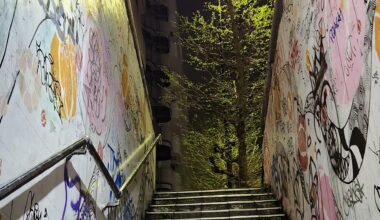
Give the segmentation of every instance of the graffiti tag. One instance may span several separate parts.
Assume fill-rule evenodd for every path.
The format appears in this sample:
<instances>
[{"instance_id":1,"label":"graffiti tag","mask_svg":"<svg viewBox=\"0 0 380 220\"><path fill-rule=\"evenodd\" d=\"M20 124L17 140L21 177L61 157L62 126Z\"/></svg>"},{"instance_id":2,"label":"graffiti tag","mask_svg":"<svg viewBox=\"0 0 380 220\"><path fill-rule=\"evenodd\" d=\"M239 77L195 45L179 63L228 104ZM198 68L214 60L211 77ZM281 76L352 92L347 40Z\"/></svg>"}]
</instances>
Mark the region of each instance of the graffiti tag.
<instances>
[{"instance_id":1,"label":"graffiti tag","mask_svg":"<svg viewBox=\"0 0 380 220\"><path fill-rule=\"evenodd\" d=\"M354 206L358 203L362 203L363 202L364 194L363 187L364 189L364 184L360 184L360 182L356 179L350 187L345 193L344 196L344 200L348 207L350 207L350 208Z\"/></svg>"}]
</instances>

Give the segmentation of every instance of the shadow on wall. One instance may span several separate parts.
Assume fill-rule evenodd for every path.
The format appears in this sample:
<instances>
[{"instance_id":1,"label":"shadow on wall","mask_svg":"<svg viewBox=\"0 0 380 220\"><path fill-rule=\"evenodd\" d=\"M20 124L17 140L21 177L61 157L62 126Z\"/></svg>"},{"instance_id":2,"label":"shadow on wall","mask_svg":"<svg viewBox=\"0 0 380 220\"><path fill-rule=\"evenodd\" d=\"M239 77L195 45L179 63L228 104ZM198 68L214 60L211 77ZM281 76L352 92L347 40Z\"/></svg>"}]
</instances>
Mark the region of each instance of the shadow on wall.
<instances>
[{"instance_id":1,"label":"shadow on wall","mask_svg":"<svg viewBox=\"0 0 380 220\"><path fill-rule=\"evenodd\" d=\"M96 219L106 219L98 206L97 208L95 201L87 190L94 186L93 185L85 186L73 167L71 162L66 162L51 170L49 174L38 181L40 183L24 190L26 191L4 206L1 210L3 219L68 219ZM42 200L51 193L56 193L63 194L64 201L52 201ZM53 203L57 210L58 209L62 210L61 216L58 216L49 214L49 208ZM92 180L92 185L97 181L98 176Z\"/></svg>"}]
</instances>

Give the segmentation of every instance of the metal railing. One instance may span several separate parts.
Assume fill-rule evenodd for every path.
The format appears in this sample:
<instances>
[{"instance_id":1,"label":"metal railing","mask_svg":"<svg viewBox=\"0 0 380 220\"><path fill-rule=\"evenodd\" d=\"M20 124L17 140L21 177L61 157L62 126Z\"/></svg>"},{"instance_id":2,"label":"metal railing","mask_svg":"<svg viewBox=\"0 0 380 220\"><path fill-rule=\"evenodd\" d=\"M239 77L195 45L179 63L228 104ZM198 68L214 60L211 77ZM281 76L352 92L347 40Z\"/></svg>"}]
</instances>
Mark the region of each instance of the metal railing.
<instances>
[{"instance_id":1,"label":"metal railing","mask_svg":"<svg viewBox=\"0 0 380 220\"><path fill-rule=\"evenodd\" d=\"M154 140L127 179L120 188L116 185L114 181L112 176L111 176L91 141L88 137L83 138L39 164L30 170L19 176L0 188L0 200L5 198L26 184L58 163L64 159L69 158L74 155L81 154L86 154L86 149L94 159L97 166L104 176L111 189L115 195L116 199L120 199L124 192L127 187L136 175L146 160L149 155L155 147L158 141L161 137L160 133Z\"/></svg>"}]
</instances>

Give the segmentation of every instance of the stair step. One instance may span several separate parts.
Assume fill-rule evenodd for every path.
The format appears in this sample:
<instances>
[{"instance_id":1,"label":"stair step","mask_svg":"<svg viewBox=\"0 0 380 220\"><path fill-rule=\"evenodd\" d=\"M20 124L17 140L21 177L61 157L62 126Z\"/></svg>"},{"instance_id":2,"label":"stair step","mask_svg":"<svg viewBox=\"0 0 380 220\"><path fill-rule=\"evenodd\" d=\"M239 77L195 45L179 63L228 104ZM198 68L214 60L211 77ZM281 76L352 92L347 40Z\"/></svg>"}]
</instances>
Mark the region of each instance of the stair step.
<instances>
[{"instance_id":1,"label":"stair step","mask_svg":"<svg viewBox=\"0 0 380 220\"><path fill-rule=\"evenodd\" d=\"M209 195L213 195L234 194L248 194L261 193L270 192L268 188L242 188L240 189L230 189L210 190L190 191L170 192L156 192L155 195L156 198L175 197L192 196Z\"/></svg>"},{"instance_id":2,"label":"stair step","mask_svg":"<svg viewBox=\"0 0 380 220\"><path fill-rule=\"evenodd\" d=\"M217 195L195 196L174 197L164 198L154 198L153 200L153 204L170 204L174 203L178 204L189 203L199 203L210 202L231 201L238 200L243 201L258 200L269 199L273 199L275 198L274 194L270 193L257 193L253 194L245 194Z\"/></svg>"},{"instance_id":3,"label":"stair step","mask_svg":"<svg viewBox=\"0 0 380 220\"><path fill-rule=\"evenodd\" d=\"M212 220L235 219L254 219L285 220L288 218L284 213L280 203L270 191L268 188L245 188L243 189L230 189L210 190L192 191L170 192L156 192L152 202L146 214L146 219L156 220L157 219L208 219Z\"/></svg>"},{"instance_id":4,"label":"stair step","mask_svg":"<svg viewBox=\"0 0 380 220\"><path fill-rule=\"evenodd\" d=\"M204 210L233 209L238 209L238 208L242 209L255 208L276 207L280 205L278 201L274 199L267 200L263 200L241 201L231 201L213 202L195 203L173 204L175 203L169 204L154 204L150 205L149 211L153 212L162 211L179 211L200 210Z\"/></svg>"},{"instance_id":5,"label":"stair step","mask_svg":"<svg viewBox=\"0 0 380 220\"><path fill-rule=\"evenodd\" d=\"M214 217L218 217L235 216L258 215L278 214L282 214L282 208L280 207L272 207L268 208L261 208L239 209L234 209L214 210L210 210L188 211L166 212L149 212L145 213L149 216L150 219L175 218L179 219L186 218L191 218Z\"/></svg>"},{"instance_id":6,"label":"stair step","mask_svg":"<svg viewBox=\"0 0 380 220\"><path fill-rule=\"evenodd\" d=\"M219 217L214 217L196 218L181 218L179 219L193 220L197 220L195 219L201 220L205 219L212 220L216 220L235 219L258 219L283 220L287 219L285 214L271 214L267 215L247 215L237 216ZM146 219L154 219L156 218L151 218L148 215ZM161 218L167 220L172 219L174 218ZM157 217L156 219L158 219Z\"/></svg>"}]
</instances>

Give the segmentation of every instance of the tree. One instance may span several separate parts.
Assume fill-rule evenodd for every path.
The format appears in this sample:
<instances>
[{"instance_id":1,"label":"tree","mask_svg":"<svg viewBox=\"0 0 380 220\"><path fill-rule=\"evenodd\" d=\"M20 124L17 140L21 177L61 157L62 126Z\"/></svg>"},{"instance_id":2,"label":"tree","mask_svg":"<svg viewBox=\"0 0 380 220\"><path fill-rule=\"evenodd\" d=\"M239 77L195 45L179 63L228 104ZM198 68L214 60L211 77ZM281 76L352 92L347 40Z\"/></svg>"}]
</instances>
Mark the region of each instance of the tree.
<instances>
[{"instance_id":1,"label":"tree","mask_svg":"<svg viewBox=\"0 0 380 220\"><path fill-rule=\"evenodd\" d=\"M179 16L179 32L178 36L181 45L187 53L186 62L192 66L200 75L200 80L190 80L184 76L166 71L175 87L166 93L167 97L175 98L177 103L193 116L190 125L194 128L201 128L216 125L223 127L224 137L233 135L237 140L235 146L231 145L226 137L224 139L222 148L226 151L221 154L225 156L227 168L226 175L230 173L233 160L229 152L236 146L238 150L237 163L239 167L238 172L238 185L243 186L248 179L247 170L247 132L260 136L259 125L263 87L269 43L272 12L272 4L264 4L256 0L215 0L205 2L204 13L198 11L190 18ZM179 89L183 92L182 98L177 97ZM234 129L229 129L231 125Z\"/></svg>"}]
</instances>

